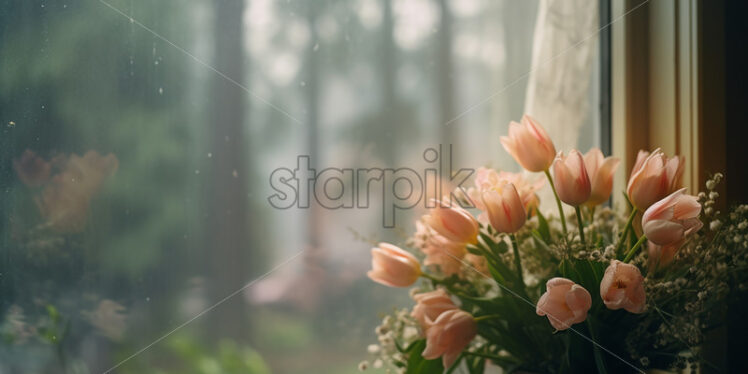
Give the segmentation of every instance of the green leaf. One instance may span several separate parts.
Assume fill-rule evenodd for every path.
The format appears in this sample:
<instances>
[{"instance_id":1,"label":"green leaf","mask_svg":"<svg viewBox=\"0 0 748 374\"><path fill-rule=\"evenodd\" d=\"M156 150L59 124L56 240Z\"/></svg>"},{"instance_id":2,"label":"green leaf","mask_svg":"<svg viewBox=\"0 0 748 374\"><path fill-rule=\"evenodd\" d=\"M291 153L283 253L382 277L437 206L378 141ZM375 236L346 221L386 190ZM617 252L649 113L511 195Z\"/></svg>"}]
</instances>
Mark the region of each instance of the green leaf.
<instances>
[{"instance_id":1,"label":"green leaf","mask_svg":"<svg viewBox=\"0 0 748 374\"><path fill-rule=\"evenodd\" d=\"M483 255L483 253L480 248L472 244L468 244L466 247L467 251L472 254L477 255Z\"/></svg>"},{"instance_id":2,"label":"green leaf","mask_svg":"<svg viewBox=\"0 0 748 374\"><path fill-rule=\"evenodd\" d=\"M423 374L442 373L444 370L441 359L427 360L422 357L422 353L426 346L426 339L421 339L412 344L409 350L409 355L406 374Z\"/></svg>"},{"instance_id":3,"label":"green leaf","mask_svg":"<svg viewBox=\"0 0 748 374\"><path fill-rule=\"evenodd\" d=\"M545 243L549 242L551 239L551 237L548 223L546 219L539 210L537 210L537 214L538 220L539 225L537 231L538 232Z\"/></svg>"}]
</instances>

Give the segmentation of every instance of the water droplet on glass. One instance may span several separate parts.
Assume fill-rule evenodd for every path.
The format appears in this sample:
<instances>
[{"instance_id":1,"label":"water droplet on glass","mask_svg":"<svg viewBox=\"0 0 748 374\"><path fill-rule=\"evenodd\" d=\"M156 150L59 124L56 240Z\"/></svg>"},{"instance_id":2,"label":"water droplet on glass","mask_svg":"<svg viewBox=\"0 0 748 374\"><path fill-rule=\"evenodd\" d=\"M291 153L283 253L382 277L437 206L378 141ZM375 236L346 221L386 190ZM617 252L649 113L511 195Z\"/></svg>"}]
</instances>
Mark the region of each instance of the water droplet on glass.
<instances>
[{"instance_id":1,"label":"water droplet on glass","mask_svg":"<svg viewBox=\"0 0 748 374\"><path fill-rule=\"evenodd\" d=\"M8 124L8 127L12 128L16 126L16 123L14 121L10 121Z\"/></svg>"},{"instance_id":2,"label":"water droplet on glass","mask_svg":"<svg viewBox=\"0 0 748 374\"><path fill-rule=\"evenodd\" d=\"M235 179L236 178L238 177L238 173L236 169L234 169L232 173L232 175Z\"/></svg>"},{"instance_id":3,"label":"water droplet on glass","mask_svg":"<svg viewBox=\"0 0 748 374\"><path fill-rule=\"evenodd\" d=\"M134 19L133 18L129 18L130 23L134 23Z\"/></svg>"},{"instance_id":4,"label":"water droplet on glass","mask_svg":"<svg viewBox=\"0 0 748 374\"><path fill-rule=\"evenodd\" d=\"M201 172L197 169L196 168L195 173L196 175L200 173Z\"/></svg>"},{"instance_id":5,"label":"water droplet on glass","mask_svg":"<svg viewBox=\"0 0 748 374\"><path fill-rule=\"evenodd\" d=\"M300 84L301 87L307 86L306 85L305 81L301 81Z\"/></svg>"},{"instance_id":6,"label":"water droplet on glass","mask_svg":"<svg viewBox=\"0 0 748 374\"><path fill-rule=\"evenodd\" d=\"M319 43L316 43L313 48L313 52L314 50L315 52L319 50Z\"/></svg>"},{"instance_id":7,"label":"water droplet on glass","mask_svg":"<svg viewBox=\"0 0 748 374\"><path fill-rule=\"evenodd\" d=\"M159 65L159 61L157 60L155 60L154 63L154 65Z\"/></svg>"},{"instance_id":8,"label":"water droplet on glass","mask_svg":"<svg viewBox=\"0 0 748 374\"><path fill-rule=\"evenodd\" d=\"M212 158L212 153L210 152L208 152L207 155L208 158Z\"/></svg>"},{"instance_id":9,"label":"water droplet on glass","mask_svg":"<svg viewBox=\"0 0 748 374\"><path fill-rule=\"evenodd\" d=\"M162 87L161 86L158 90L158 93L161 95L163 95L163 91L164 91Z\"/></svg>"},{"instance_id":10,"label":"water droplet on glass","mask_svg":"<svg viewBox=\"0 0 748 374\"><path fill-rule=\"evenodd\" d=\"M146 301L149 302L150 301L150 297L146 297Z\"/></svg>"}]
</instances>

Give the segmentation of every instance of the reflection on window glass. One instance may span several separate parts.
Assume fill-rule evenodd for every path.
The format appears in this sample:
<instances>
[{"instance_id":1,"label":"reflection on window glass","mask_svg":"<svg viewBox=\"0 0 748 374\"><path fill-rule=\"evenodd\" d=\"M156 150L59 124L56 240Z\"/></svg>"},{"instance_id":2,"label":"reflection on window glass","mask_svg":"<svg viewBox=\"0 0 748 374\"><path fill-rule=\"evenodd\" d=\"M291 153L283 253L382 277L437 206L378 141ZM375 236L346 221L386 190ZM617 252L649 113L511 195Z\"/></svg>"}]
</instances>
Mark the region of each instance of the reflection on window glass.
<instances>
[{"instance_id":1,"label":"reflection on window glass","mask_svg":"<svg viewBox=\"0 0 748 374\"><path fill-rule=\"evenodd\" d=\"M276 170L410 168L421 174L435 163L427 149L439 150L440 163L449 157L455 169L484 165L516 172L517 166L500 146L499 136L526 111L536 117L564 149L574 146L584 150L599 143L596 1L561 4L535 1L373 0L334 1L266 0L177 1L109 0L10 0L0 3L0 276L0 372L69 373L352 373L365 355L381 316L408 298L407 290L397 293L374 284L364 276L370 264L369 248L378 241L404 242L423 206L390 210L381 186L369 190L341 179L322 198L300 188L288 191L284 207L273 203L273 175ZM437 196L426 190L421 200Z\"/></svg>"}]
</instances>

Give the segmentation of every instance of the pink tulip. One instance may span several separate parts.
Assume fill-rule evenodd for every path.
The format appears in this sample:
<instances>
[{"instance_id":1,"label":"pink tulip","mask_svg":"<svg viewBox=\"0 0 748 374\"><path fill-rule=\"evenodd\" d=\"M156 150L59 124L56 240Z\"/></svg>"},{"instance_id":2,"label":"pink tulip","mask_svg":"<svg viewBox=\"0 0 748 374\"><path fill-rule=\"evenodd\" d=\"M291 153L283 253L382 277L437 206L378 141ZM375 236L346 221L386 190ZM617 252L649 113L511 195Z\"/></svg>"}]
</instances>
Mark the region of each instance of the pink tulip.
<instances>
[{"instance_id":1,"label":"pink tulip","mask_svg":"<svg viewBox=\"0 0 748 374\"><path fill-rule=\"evenodd\" d=\"M392 287L407 287L415 283L422 273L419 262L413 255L398 247L387 243L380 243L378 247L372 249L372 269L367 274L370 279L381 284Z\"/></svg>"},{"instance_id":2,"label":"pink tulip","mask_svg":"<svg viewBox=\"0 0 748 374\"><path fill-rule=\"evenodd\" d=\"M477 237L479 230L479 226L477 220L468 212L460 207L443 205L441 202L437 202L437 206L430 211L430 214L423 217L425 223L438 233L451 241L459 243L477 243Z\"/></svg>"},{"instance_id":3,"label":"pink tulip","mask_svg":"<svg viewBox=\"0 0 748 374\"><path fill-rule=\"evenodd\" d=\"M566 157L560 151L553 163L553 170L555 186L560 200L572 206L578 206L584 203L590 198L591 190L590 180L586 169L584 160L581 154L576 150L572 150Z\"/></svg>"},{"instance_id":4,"label":"pink tulip","mask_svg":"<svg viewBox=\"0 0 748 374\"><path fill-rule=\"evenodd\" d=\"M462 260L467 252L465 243L461 243L453 242L438 234L434 233L427 240L421 250L427 256L424 260L424 265L429 266L438 266L442 273L448 276L459 273L463 265Z\"/></svg>"},{"instance_id":5,"label":"pink tulip","mask_svg":"<svg viewBox=\"0 0 748 374\"><path fill-rule=\"evenodd\" d=\"M646 296L643 283L644 279L640 271L636 266L622 262L617 260L613 260L606 270L600 286L600 294L605 304L609 309L616 310L622 308L631 313L643 313L646 303Z\"/></svg>"},{"instance_id":6,"label":"pink tulip","mask_svg":"<svg viewBox=\"0 0 748 374\"><path fill-rule=\"evenodd\" d=\"M650 272L660 267L669 265L672 261L683 243L683 241L679 241L669 245L661 246L649 241L648 244L648 268Z\"/></svg>"},{"instance_id":7,"label":"pink tulip","mask_svg":"<svg viewBox=\"0 0 748 374\"><path fill-rule=\"evenodd\" d=\"M540 316L548 316L549 321L554 328L558 330L564 330L569 328L574 324L582 322L586 319L588 310L591 308L591 296L587 290L581 286L566 278L556 277L547 281L546 286L547 290L540 298L536 307L536 313Z\"/></svg>"},{"instance_id":8,"label":"pink tulip","mask_svg":"<svg viewBox=\"0 0 748 374\"><path fill-rule=\"evenodd\" d=\"M584 156L584 161L591 185L591 192L590 196L585 205L592 206L598 205L607 201L610 197L612 191L613 181L613 175L620 162L619 158L609 157L605 158L600 148L591 148Z\"/></svg>"},{"instance_id":9,"label":"pink tulip","mask_svg":"<svg viewBox=\"0 0 748 374\"><path fill-rule=\"evenodd\" d=\"M684 195L685 187L673 193L652 205L644 212L642 219L642 225L644 233L649 241L659 245L671 245L681 241L688 235L693 232L697 231L702 227L702 223L698 217L701 210L701 206L698 202L696 196Z\"/></svg>"},{"instance_id":10,"label":"pink tulip","mask_svg":"<svg viewBox=\"0 0 748 374\"><path fill-rule=\"evenodd\" d=\"M547 170L553 161L556 152L553 143L543 128L532 118L528 115L524 115L521 120L521 123L511 122L509 125L509 132L508 136L502 136L500 140L505 150L525 169L532 172L539 172Z\"/></svg>"},{"instance_id":11,"label":"pink tulip","mask_svg":"<svg viewBox=\"0 0 748 374\"><path fill-rule=\"evenodd\" d=\"M459 309L451 309L440 314L430 327L426 333L426 347L421 355L429 360L441 357L445 369L451 367L464 349L477 334L477 327L474 318L468 313Z\"/></svg>"},{"instance_id":12,"label":"pink tulip","mask_svg":"<svg viewBox=\"0 0 748 374\"><path fill-rule=\"evenodd\" d=\"M453 309L457 309L457 307L445 290L440 288L433 291L417 294L413 296L414 300L418 303L414 307L410 315L417 320L425 332L442 313Z\"/></svg>"},{"instance_id":13,"label":"pink tulip","mask_svg":"<svg viewBox=\"0 0 748 374\"><path fill-rule=\"evenodd\" d=\"M638 153L637 159L628 182L627 193L633 205L640 210L644 210L654 203L680 188L682 184L682 179L685 163L684 159L679 156L675 156L671 158L667 158L661 150L659 148L650 154L643 150Z\"/></svg>"},{"instance_id":14,"label":"pink tulip","mask_svg":"<svg viewBox=\"0 0 748 374\"><path fill-rule=\"evenodd\" d=\"M502 186L498 186L482 193L482 203L486 210L491 226L499 232L509 233L513 233L517 231L524 225L526 218L526 212L522 201L514 185L510 183L506 183Z\"/></svg>"},{"instance_id":15,"label":"pink tulip","mask_svg":"<svg viewBox=\"0 0 748 374\"><path fill-rule=\"evenodd\" d=\"M545 180L541 178L532 181L528 180L526 176L521 173L512 173L504 171L498 172L492 169L481 167L476 171L475 186L477 187L468 189L468 196L478 209L485 211L485 207L482 202L481 194L485 191L497 188L508 182L514 185L523 203L526 213L531 214L536 210L539 205L539 199L536 193L539 189L543 187Z\"/></svg>"}]
</instances>

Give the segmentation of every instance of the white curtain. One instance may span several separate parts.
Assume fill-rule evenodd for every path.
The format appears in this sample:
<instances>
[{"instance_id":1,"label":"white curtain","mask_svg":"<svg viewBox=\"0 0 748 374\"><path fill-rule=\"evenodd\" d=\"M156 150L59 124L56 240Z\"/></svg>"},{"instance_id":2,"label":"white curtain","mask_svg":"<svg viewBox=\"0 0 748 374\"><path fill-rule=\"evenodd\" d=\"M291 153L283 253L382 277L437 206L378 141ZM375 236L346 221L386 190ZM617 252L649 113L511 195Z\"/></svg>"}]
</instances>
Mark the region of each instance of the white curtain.
<instances>
[{"instance_id":1,"label":"white curtain","mask_svg":"<svg viewBox=\"0 0 748 374\"><path fill-rule=\"evenodd\" d=\"M539 5L538 16L534 33L533 54L524 111L537 119L547 130L559 150L566 150L577 146L578 135L583 125L589 120L594 58L597 56L597 43L599 35L598 0L542 0Z\"/></svg>"},{"instance_id":2,"label":"white curtain","mask_svg":"<svg viewBox=\"0 0 748 374\"><path fill-rule=\"evenodd\" d=\"M590 106L598 103L597 81L594 77L599 73L596 62L599 34L598 0L541 0L535 27L531 67L525 102L525 111L541 123L553 140L557 150L567 153L571 148L588 147L590 144L579 144L581 131L591 131L598 135L597 118L591 118L593 113L597 113L596 108ZM543 212L557 214L553 196L549 188L544 188L540 193ZM597 144L597 136L587 137L595 140L592 144ZM588 149L579 149L584 153Z\"/></svg>"}]
</instances>

